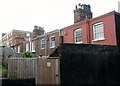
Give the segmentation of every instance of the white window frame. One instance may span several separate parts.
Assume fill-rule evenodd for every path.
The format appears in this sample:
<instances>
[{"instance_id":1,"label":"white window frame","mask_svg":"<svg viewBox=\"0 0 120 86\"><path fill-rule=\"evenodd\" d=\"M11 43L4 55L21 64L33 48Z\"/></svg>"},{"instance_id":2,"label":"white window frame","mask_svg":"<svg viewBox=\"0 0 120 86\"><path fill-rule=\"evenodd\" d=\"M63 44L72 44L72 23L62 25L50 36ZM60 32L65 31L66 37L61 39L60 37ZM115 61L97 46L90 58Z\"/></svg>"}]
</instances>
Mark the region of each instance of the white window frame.
<instances>
[{"instance_id":1,"label":"white window frame","mask_svg":"<svg viewBox=\"0 0 120 86\"><path fill-rule=\"evenodd\" d=\"M29 51L29 43L26 43L26 51Z\"/></svg>"},{"instance_id":2,"label":"white window frame","mask_svg":"<svg viewBox=\"0 0 120 86\"><path fill-rule=\"evenodd\" d=\"M16 46L14 49L15 49L15 52L17 52Z\"/></svg>"},{"instance_id":3,"label":"white window frame","mask_svg":"<svg viewBox=\"0 0 120 86\"><path fill-rule=\"evenodd\" d=\"M93 25L93 41L104 40L105 40L104 35L104 23L102 22L100 22ZM95 28L96 26L100 27L101 24L103 26L100 28ZM97 29L97 30L96 31L96 29ZM97 31L98 30L100 31ZM97 35L96 36L96 34L97 34Z\"/></svg>"},{"instance_id":4,"label":"white window frame","mask_svg":"<svg viewBox=\"0 0 120 86\"><path fill-rule=\"evenodd\" d=\"M20 46L18 46L18 53L20 53Z\"/></svg>"},{"instance_id":5,"label":"white window frame","mask_svg":"<svg viewBox=\"0 0 120 86\"><path fill-rule=\"evenodd\" d=\"M32 41L32 52L35 52L35 41Z\"/></svg>"},{"instance_id":6,"label":"white window frame","mask_svg":"<svg viewBox=\"0 0 120 86\"><path fill-rule=\"evenodd\" d=\"M50 35L50 48L55 48L55 40L53 41L51 40L54 36L54 40L55 38L55 36L53 34L51 37Z\"/></svg>"},{"instance_id":7,"label":"white window frame","mask_svg":"<svg viewBox=\"0 0 120 86\"><path fill-rule=\"evenodd\" d=\"M80 29L76 29L74 32L74 40L76 44L82 43L82 33L82 28L78 28ZM77 32L80 32L81 34L81 35L78 36L81 37L81 39L80 37L81 41L77 41L77 37L78 39L77 35Z\"/></svg>"},{"instance_id":8,"label":"white window frame","mask_svg":"<svg viewBox=\"0 0 120 86\"><path fill-rule=\"evenodd\" d=\"M29 37L30 37L30 33L26 33L26 36Z\"/></svg>"},{"instance_id":9,"label":"white window frame","mask_svg":"<svg viewBox=\"0 0 120 86\"><path fill-rule=\"evenodd\" d=\"M40 41L40 47L41 49L45 49L45 38L42 38ZM44 46L44 47L43 48L43 46Z\"/></svg>"}]
</instances>

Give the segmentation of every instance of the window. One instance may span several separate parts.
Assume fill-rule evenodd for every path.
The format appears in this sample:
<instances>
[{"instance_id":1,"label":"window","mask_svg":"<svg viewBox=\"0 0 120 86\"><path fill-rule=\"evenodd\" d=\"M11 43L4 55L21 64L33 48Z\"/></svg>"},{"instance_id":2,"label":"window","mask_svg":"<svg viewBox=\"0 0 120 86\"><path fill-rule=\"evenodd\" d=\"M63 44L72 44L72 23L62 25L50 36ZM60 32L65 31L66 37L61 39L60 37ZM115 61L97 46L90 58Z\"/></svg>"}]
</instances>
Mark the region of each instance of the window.
<instances>
[{"instance_id":1,"label":"window","mask_svg":"<svg viewBox=\"0 0 120 86\"><path fill-rule=\"evenodd\" d=\"M7 42L7 46L9 47L9 42Z\"/></svg>"},{"instance_id":2,"label":"window","mask_svg":"<svg viewBox=\"0 0 120 86\"><path fill-rule=\"evenodd\" d=\"M18 53L20 53L20 46L18 46Z\"/></svg>"},{"instance_id":3,"label":"window","mask_svg":"<svg viewBox=\"0 0 120 86\"><path fill-rule=\"evenodd\" d=\"M40 40L42 41L40 42L41 44L40 45L41 49L45 49L45 39L44 38Z\"/></svg>"},{"instance_id":4,"label":"window","mask_svg":"<svg viewBox=\"0 0 120 86\"><path fill-rule=\"evenodd\" d=\"M51 36L50 39L50 48L54 48L55 46L55 36Z\"/></svg>"},{"instance_id":5,"label":"window","mask_svg":"<svg viewBox=\"0 0 120 86\"><path fill-rule=\"evenodd\" d=\"M26 33L26 36L29 37L30 35L30 33Z\"/></svg>"},{"instance_id":6,"label":"window","mask_svg":"<svg viewBox=\"0 0 120 86\"><path fill-rule=\"evenodd\" d=\"M11 34L12 36L12 31Z\"/></svg>"},{"instance_id":7,"label":"window","mask_svg":"<svg viewBox=\"0 0 120 86\"><path fill-rule=\"evenodd\" d=\"M82 29L78 29L74 31L75 43L82 43Z\"/></svg>"},{"instance_id":8,"label":"window","mask_svg":"<svg viewBox=\"0 0 120 86\"><path fill-rule=\"evenodd\" d=\"M35 41L33 41L32 44L32 52L35 52Z\"/></svg>"},{"instance_id":9,"label":"window","mask_svg":"<svg viewBox=\"0 0 120 86\"><path fill-rule=\"evenodd\" d=\"M29 45L30 44L26 43L26 51L29 51Z\"/></svg>"},{"instance_id":10,"label":"window","mask_svg":"<svg viewBox=\"0 0 120 86\"><path fill-rule=\"evenodd\" d=\"M100 40L104 39L104 27L103 22L99 22L101 23L97 23L93 25L93 28L94 40Z\"/></svg>"},{"instance_id":11,"label":"window","mask_svg":"<svg viewBox=\"0 0 120 86\"><path fill-rule=\"evenodd\" d=\"M16 50L16 46L15 48L15 52L18 52Z\"/></svg>"}]
</instances>

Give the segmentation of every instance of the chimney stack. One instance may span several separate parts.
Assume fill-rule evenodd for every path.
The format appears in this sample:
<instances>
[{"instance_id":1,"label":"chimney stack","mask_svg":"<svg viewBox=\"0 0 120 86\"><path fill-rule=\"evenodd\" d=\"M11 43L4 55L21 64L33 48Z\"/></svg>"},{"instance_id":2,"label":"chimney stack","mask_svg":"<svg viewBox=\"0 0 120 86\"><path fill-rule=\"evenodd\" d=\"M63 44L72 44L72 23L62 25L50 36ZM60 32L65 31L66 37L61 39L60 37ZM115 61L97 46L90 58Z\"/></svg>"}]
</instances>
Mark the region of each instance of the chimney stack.
<instances>
[{"instance_id":1,"label":"chimney stack","mask_svg":"<svg viewBox=\"0 0 120 86\"><path fill-rule=\"evenodd\" d=\"M44 28L39 26L36 26L35 24L33 32L34 33L34 37L38 36L39 35L43 35L44 33Z\"/></svg>"},{"instance_id":2,"label":"chimney stack","mask_svg":"<svg viewBox=\"0 0 120 86\"><path fill-rule=\"evenodd\" d=\"M89 5L78 3L80 4L76 5L74 12L74 23L76 23L86 19L86 15L88 19L91 19L92 17L91 6Z\"/></svg>"}]
</instances>

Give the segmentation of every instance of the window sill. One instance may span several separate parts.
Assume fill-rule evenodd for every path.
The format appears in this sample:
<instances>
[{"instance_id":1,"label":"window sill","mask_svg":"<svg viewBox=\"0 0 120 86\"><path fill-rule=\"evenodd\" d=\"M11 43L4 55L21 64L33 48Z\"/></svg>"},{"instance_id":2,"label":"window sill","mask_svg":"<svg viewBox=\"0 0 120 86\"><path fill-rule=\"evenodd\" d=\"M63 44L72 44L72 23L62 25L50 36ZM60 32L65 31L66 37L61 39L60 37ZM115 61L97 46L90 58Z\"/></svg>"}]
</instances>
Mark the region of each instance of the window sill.
<instances>
[{"instance_id":1,"label":"window sill","mask_svg":"<svg viewBox=\"0 0 120 86\"><path fill-rule=\"evenodd\" d=\"M54 46L55 47L50 47L51 49L56 47Z\"/></svg>"},{"instance_id":2,"label":"window sill","mask_svg":"<svg viewBox=\"0 0 120 86\"><path fill-rule=\"evenodd\" d=\"M92 40L92 42L98 41L102 41L106 39L104 38L100 38L98 39Z\"/></svg>"},{"instance_id":3,"label":"window sill","mask_svg":"<svg viewBox=\"0 0 120 86\"><path fill-rule=\"evenodd\" d=\"M34 52L35 52L35 50L31 51Z\"/></svg>"},{"instance_id":4,"label":"window sill","mask_svg":"<svg viewBox=\"0 0 120 86\"><path fill-rule=\"evenodd\" d=\"M46 48L41 48L41 50L44 50Z\"/></svg>"},{"instance_id":5,"label":"window sill","mask_svg":"<svg viewBox=\"0 0 120 86\"><path fill-rule=\"evenodd\" d=\"M19 53L21 52L17 52L15 53Z\"/></svg>"},{"instance_id":6,"label":"window sill","mask_svg":"<svg viewBox=\"0 0 120 86\"><path fill-rule=\"evenodd\" d=\"M82 42L75 42L75 44L82 44L84 42L80 41Z\"/></svg>"}]
</instances>

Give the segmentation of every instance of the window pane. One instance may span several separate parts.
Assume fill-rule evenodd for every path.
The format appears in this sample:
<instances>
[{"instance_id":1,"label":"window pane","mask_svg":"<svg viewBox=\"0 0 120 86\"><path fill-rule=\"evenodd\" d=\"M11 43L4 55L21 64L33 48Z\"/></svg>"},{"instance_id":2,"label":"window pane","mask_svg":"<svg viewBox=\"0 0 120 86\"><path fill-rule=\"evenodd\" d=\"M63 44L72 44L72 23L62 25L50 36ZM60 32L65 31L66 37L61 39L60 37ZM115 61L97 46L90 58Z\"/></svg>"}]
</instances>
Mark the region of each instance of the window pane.
<instances>
[{"instance_id":1,"label":"window pane","mask_svg":"<svg viewBox=\"0 0 120 86\"><path fill-rule=\"evenodd\" d=\"M35 49L35 42L33 40L32 45L32 50L34 53Z\"/></svg>"},{"instance_id":2,"label":"window pane","mask_svg":"<svg viewBox=\"0 0 120 86\"><path fill-rule=\"evenodd\" d=\"M29 51L29 46L27 42L26 47L26 51Z\"/></svg>"},{"instance_id":3,"label":"window pane","mask_svg":"<svg viewBox=\"0 0 120 86\"><path fill-rule=\"evenodd\" d=\"M43 39L45 38L41 39L41 49L44 49L45 47L45 39Z\"/></svg>"},{"instance_id":4,"label":"window pane","mask_svg":"<svg viewBox=\"0 0 120 86\"><path fill-rule=\"evenodd\" d=\"M50 48L54 48L55 46L55 36L51 36L50 39Z\"/></svg>"},{"instance_id":5,"label":"window pane","mask_svg":"<svg viewBox=\"0 0 120 86\"><path fill-rule=\"evenodd\" d=\"M103 23L101 23L93 25L93 32L94 30L93 34L94 32L94 39L104 38L104 32Z\"/></svg>"},{"instance_id":6,"label":"window pane","mask_svg":"<svg viewBox=\"0 0 120 86\"><path fill-rule=\"evenodd\" d=\"M76 30L75 30L74 34L75 32L75 43L83 42L82 41L82 29L78 29Z\"/></svg>"}]
</instances>

